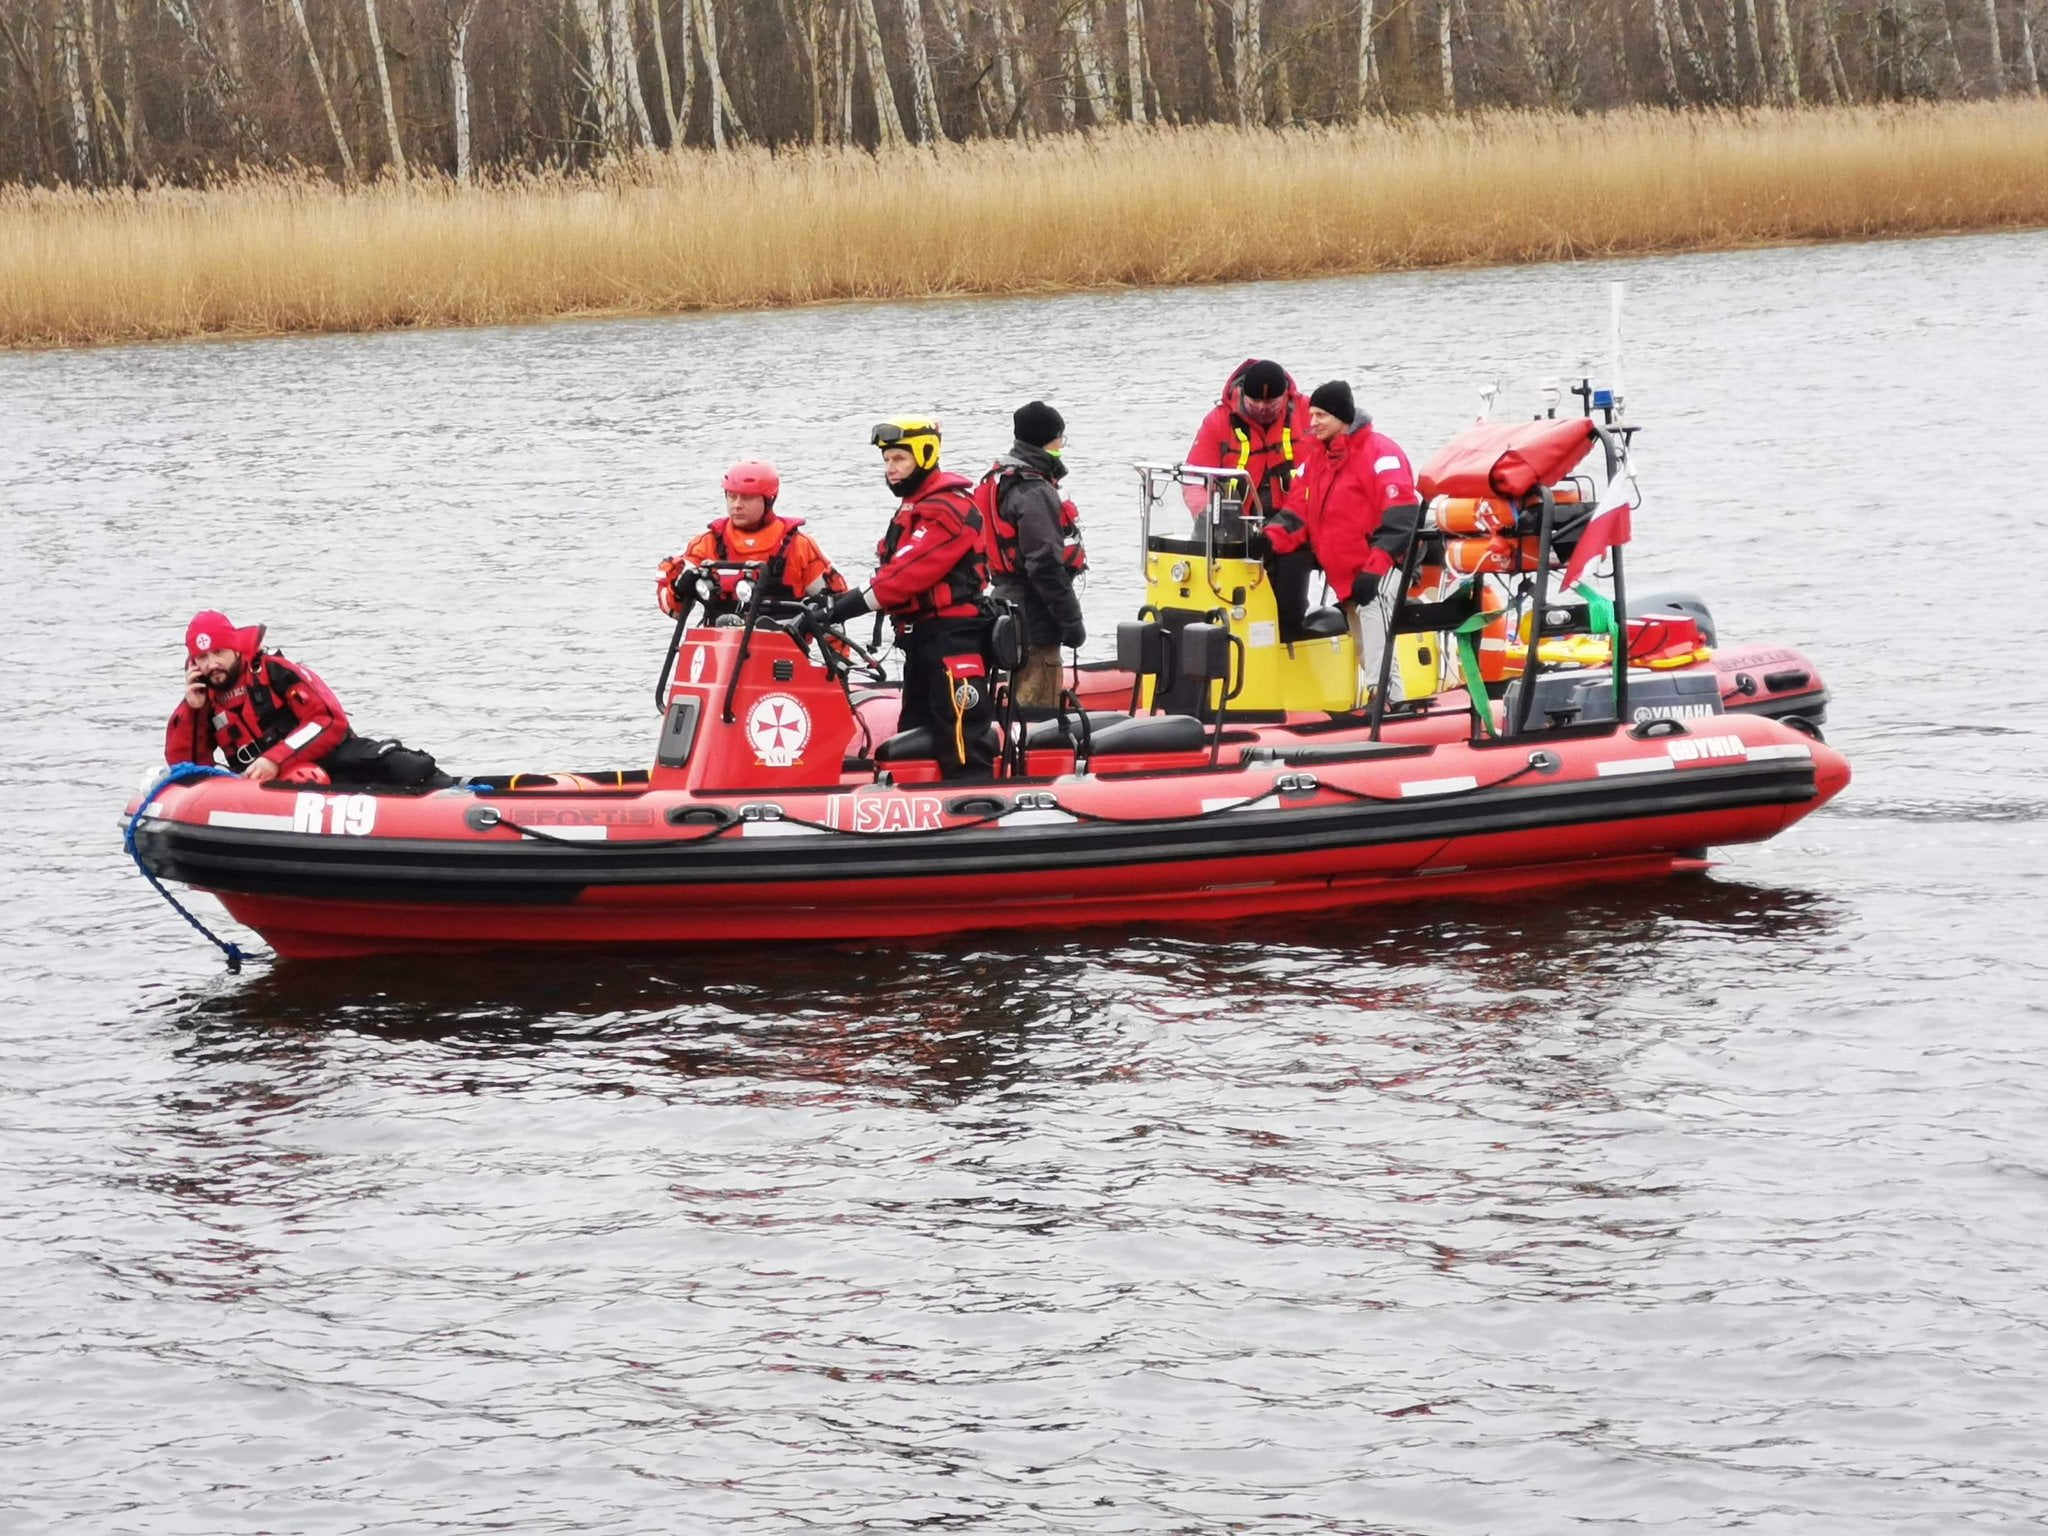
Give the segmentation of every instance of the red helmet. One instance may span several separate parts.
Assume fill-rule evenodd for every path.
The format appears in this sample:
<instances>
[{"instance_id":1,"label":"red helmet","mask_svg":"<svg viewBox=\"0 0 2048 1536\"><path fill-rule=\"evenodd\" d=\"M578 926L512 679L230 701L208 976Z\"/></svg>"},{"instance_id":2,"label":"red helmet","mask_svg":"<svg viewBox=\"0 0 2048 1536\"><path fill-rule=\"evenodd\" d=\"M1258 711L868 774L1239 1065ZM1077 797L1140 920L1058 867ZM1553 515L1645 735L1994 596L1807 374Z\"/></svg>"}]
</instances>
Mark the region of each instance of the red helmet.
<instances>
[{"instance_id":1,"label":"red helmet","mask_svg":"<svg viewBox=\"0 0 2048 1536\"><path fill-rule=\"evenodd\" d=\"M723 490L728 493L761 495L771 504L779 494L780 485L779 474L773 465L764 461L740 461L727 470L723 479Z\"/></svg>"}]
</instances>

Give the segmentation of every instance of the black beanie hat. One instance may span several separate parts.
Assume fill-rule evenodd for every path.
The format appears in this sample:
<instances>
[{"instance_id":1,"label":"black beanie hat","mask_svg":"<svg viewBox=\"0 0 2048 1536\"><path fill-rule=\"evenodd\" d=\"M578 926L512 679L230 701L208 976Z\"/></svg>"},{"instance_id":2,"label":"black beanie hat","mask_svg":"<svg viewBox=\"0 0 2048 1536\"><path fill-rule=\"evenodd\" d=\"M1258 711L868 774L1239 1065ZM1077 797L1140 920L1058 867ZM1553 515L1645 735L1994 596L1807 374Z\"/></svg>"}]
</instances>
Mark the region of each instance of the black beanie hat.
<instances>
[{"instance_id":1,"label":"black beanie hat","mask_svg":"<svg viewBox=\"0 0 2048 1536\"><path fill-rule=\"evenodd\" d=\"M1286 393L1288 386L1287 372L1276 362L1261 359L1248 365L1240 375L1239 384L1246 398L1265 400L1278 398Z\"/></svg>"},{"instance_id":2,"label":"black beanie hat","mask_svg":"<svg viewBox=\"0 0 2048 1536\"><path fill-rule=\"evenodd\" d=\"M1318 408L1348 425L1355 419L1355 406L1353 393L1347 381L1331 380L1319 386L1310 397L1311 408Z\"/></svg>"},{"instance_id":3,"label":"black beanie hat","mask_svg":"<svg viewBox=\"0 0 2048 1536\"><path fill-rule=\"evenodd\" d=\"M1041 401L1034 400L1017 409L1013 414L1013 429L1017 441L1026 445L1042 448L1065 435L1065 420L1056 409Z\"/></svg>"}]
</instances>

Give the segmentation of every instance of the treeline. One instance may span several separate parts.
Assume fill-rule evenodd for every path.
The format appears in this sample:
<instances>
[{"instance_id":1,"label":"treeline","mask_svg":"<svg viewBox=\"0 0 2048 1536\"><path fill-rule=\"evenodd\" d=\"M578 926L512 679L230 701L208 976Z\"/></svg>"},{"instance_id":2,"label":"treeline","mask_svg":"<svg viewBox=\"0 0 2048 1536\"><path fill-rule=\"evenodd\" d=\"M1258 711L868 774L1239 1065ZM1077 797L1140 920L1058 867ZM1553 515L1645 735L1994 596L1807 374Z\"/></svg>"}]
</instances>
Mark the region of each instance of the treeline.
<instances>
[{"instance_id":1,"label":"treeline","mask_svg":"<svg viewBox=\"0 0 2048 1536\"><path fill-rule=\"evenodd\" d=\"M101 186L212 182L252 168L316 167L346 182L384 174L571 171L644 148L896 144L1057 133L1113 123L1319 124L1378 114L1513 107L1595 110L1630 104L1740 106L1993 96L2042 88L2034 28L2048 0L0 0L0 181ZM1221 186L1216 197L1259 200L1258 186Z\"/></svg>"}]
</instances>

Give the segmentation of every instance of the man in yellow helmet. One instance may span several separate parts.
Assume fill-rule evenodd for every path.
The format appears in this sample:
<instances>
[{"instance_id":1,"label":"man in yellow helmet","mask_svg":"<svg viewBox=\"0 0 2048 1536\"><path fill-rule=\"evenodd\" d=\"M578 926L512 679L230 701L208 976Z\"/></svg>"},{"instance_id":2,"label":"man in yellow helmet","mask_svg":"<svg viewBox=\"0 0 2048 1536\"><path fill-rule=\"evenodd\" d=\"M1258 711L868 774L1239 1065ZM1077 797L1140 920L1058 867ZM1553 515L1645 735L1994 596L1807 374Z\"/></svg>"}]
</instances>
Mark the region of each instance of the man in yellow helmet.
<instances>
[{"instance_id":1,"label":"man in yellow helmet","mask_svg":"<svg viewBox=\"0 0 2048 1536\"><path fill-rule=\"evenodd\" d=\"M968 478L939 469L940 429L934 420L907 417L874 426L870 441L881 450L885 481L900 502L877 548L878 566L868 588L843 594L819 606L825 618L836 623L873 609L892 617L905 659L901 730L931 728L942 775L948 779L992 778L993 754L988 737L992 713L987 659L989 620L982 600L987 581L982 522Z\"/></svg>"}]
</instances>

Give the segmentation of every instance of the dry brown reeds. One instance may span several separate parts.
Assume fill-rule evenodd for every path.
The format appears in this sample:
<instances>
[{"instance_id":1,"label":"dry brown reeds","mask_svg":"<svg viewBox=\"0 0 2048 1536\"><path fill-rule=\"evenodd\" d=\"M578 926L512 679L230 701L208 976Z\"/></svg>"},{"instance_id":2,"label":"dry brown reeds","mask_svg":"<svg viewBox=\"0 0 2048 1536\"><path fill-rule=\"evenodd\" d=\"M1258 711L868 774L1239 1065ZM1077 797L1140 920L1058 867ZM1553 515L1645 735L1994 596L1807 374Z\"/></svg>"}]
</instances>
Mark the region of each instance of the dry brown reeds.
<instances>
[{"instance_id":1,"label":"dry brown reeds","mask_svg":"<svg viewBox=\"0 0 2048 1536\"><path fill-rule=\"evenodd\" d=\"M1528 113L1383 121L1337 130L1138 129L1018 145L1001 141L894 153L687 152L641 159L596 179L527 177L467 188L440 181L389 182L346 193L323 181L259 177L204 191L0 192L0 345L34 347L152 339L500 323L541 318L1199 283L2048 225L2048 103L2024 102L1721 114L1632 111L1593 118Z\"/></svg>"}]
</instances>

